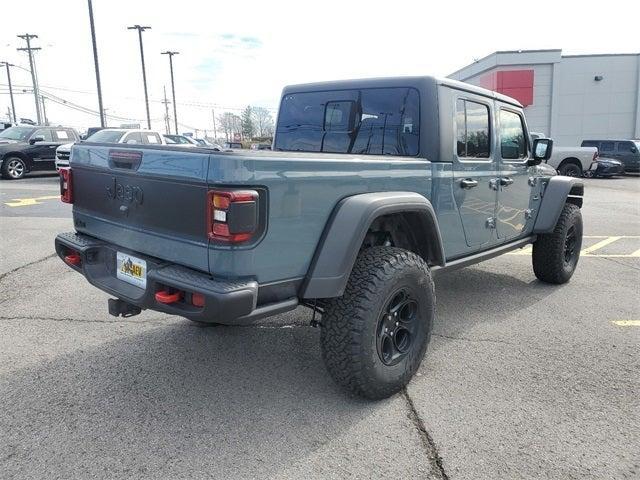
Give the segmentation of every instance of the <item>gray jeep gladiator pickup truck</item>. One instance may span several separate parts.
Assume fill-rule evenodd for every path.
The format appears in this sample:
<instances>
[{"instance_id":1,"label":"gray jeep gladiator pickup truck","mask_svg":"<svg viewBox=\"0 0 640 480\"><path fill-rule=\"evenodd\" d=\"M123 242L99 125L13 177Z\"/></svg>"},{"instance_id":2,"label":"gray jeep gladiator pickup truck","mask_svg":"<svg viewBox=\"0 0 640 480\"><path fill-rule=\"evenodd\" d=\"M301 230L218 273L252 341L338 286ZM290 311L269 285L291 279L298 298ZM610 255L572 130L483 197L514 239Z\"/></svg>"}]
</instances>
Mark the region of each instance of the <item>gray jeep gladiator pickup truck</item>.
<instances>
[{"instance_id":1,"label":"gray jeep gladiator pickup truck","mask_svg":"<svg viewBox=\"0 0 640 480\"><path fill-rule=\"evenodd\" d=\"M427 77L408 77L297 85L284 88L272 151L213 152L196 148L187 151L170 147L84 143L73 145L69 168L61 171L61 200L73 204L74 232L57 235L54 246L61 259L97 287L115 297L108 301L110 314L131 316L147 308L207 323L241 324L306 305L319 313L321 348L326 367L336 382L352 392L368 398L384 398L405 387L418 368L429 343L435 312L434 273L474 264L532 243L533 272L541 281L558 284L569 281L576 267L581 249L583 186L578 179L549 174L540 163L551 155L551 139L531 140L520 103L508 97L464 83Z\"/></svg>"}]
</instances>

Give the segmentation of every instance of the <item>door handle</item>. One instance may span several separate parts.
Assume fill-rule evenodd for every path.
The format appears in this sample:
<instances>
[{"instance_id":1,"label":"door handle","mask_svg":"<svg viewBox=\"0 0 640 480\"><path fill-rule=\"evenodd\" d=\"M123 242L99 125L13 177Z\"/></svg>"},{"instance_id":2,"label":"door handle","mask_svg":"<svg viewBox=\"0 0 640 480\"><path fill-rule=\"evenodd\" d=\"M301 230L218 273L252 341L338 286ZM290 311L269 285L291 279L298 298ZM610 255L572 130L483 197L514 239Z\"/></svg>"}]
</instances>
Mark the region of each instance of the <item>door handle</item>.
<instances>
[{"instance_id":1,"label":"door handle","mask_svg":"<svg viewBox=\"0 0 640 480\"><path fill-rule=\"evenodd\" d=\"M500 180L500 185L503 186L508 186L514 183L514 180L510 177L501 177Z\"/></svg>"},{"instance_id":2,"label":"door handle","mask_svg":"<svg viewBox=\"0 0 640 480\"><path fill-rule=\"evenodd\" d=\"M478 182L475 180L468 178L467 179L463 179L460 183L462 188L466 189L470 189L477 186Z\"/></svg>"}]
</instances>

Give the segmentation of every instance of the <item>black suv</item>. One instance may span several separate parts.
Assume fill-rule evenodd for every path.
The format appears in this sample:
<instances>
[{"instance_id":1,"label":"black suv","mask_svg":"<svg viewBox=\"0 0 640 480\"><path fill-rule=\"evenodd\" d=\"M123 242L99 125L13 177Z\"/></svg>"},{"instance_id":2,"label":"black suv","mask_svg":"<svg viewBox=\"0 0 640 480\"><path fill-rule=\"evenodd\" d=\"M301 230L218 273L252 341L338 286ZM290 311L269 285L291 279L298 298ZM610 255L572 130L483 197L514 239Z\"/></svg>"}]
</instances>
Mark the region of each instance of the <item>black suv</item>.
<instances>
[{"instance_id":1,"label":"black suv","mask_svg":"<svg viewBox=\"0 0 640 480\"><path fill-rule=\"evenodd\" d=\"M598 147L599 156L608 158L612 158L621 162L624 166L625 172L640 172L640 140L584 140L581 145L583 147Z\"/></svg>"},{"instance_id":2,"label":"black suv","mask_svg":"<svg viewBox=\"0 0 640 480\"><path fill-rule=\"evenodd\" d=\"M61 145L75 142L79 140L79 135L74 129L65 127L31 126L14 126L0 132L0 159L1 163L0 172L3 178L12 179L21 179L27 172L41 170L55 170L55 160L56 148Z\"/></svg>"}]
</instances>

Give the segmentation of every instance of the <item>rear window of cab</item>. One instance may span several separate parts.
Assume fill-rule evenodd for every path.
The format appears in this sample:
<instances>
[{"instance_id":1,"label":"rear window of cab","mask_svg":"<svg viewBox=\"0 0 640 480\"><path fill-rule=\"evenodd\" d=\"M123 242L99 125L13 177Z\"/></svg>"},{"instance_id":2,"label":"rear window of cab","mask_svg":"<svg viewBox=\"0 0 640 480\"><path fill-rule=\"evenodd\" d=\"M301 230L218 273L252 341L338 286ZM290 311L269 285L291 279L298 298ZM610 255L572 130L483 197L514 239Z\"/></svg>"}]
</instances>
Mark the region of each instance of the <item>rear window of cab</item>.
<instances>
[{"instance_id":1,"label":"rear window of cab","mask_svg":"<svg viewBox=\"0 0 640 480\"><path fill-rule=\"evenodd\" d=\"M285 95L282 100L278 118L275 150L403 156L414 156L419 154L419 94L416 89L404 87L358 89L295 93Z\"/></svg>"}]
</instances>

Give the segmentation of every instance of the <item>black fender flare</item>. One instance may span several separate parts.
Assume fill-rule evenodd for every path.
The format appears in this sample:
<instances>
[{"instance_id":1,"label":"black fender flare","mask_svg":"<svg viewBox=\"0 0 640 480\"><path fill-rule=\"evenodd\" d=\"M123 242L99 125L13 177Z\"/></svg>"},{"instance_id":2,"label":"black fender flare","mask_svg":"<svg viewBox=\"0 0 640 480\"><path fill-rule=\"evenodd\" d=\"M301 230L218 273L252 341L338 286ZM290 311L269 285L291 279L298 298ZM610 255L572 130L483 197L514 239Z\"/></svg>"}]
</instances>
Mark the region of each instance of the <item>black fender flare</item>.
<instances>
[{"instance_id":1,"label":"black fender flare","mask_svg":"<svg viewBox=\"0 0 640 480\"><path fill-rule=\"evenodd\" d=\"M412 192L375 192L354 195L343 199L338 203L328 221L318 245L301 290L301 298L330 298L342 295L368 229L376 218L395 213L415 213L419 219L421 233L419 239L430 242L431 258L424 260L433 265L443 266L445 262L444 249L435 211L430 201L420 194Z\"/></svg>"},{"instance_id":2,"label":"black fender flare","mask_svg":"<svg viewBox=\"0 0 640 480\"><path fill-rule=\"evenodd\" d=\"M553 231L563 208L567 202L572 203L581 208L583 203L584 185L578 178L557 175L550 178L544 190L540 207L533 229L533 234L548 233Z\"/></svg>"}]
</instances>

